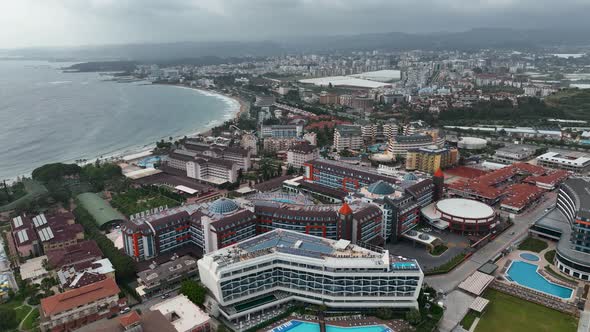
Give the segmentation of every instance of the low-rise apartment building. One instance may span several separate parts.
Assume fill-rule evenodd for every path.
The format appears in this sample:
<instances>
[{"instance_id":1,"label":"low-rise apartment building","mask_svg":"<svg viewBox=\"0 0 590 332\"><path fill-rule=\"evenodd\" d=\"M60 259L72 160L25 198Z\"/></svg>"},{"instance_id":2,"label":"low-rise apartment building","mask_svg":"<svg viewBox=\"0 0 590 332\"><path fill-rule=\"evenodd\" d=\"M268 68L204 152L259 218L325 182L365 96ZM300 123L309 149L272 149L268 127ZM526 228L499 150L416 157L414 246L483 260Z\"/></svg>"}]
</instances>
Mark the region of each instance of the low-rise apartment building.
<instances>
[{"instance_id":1,"label":"low-rise apartment building","mask_svg":"<svg viewBox=\"0 0 590 332\"><path fill-rule=\"evenodd\" d=\"M40 314L40 327L42 331L60 332L65 331L70 331L95 321L109 316L119 311L119 295L120 290L115 281L111 278L110 278L79 288L71 290L41 299Z\"/></svg>"},{"instance_id":2,"label":"low-rise apartment building","mask_svg":"<svg viewBox=\"0 0 590 332\"><path fill-rule=\"evenodd\" d=\"M580 174L584 174L590 171L590 155L576 153L574 152L568 153L548 152L544 154L537 157L537 163L542 166L555 169L561 169L574 172Z\"/></svg>"}]
</instances>

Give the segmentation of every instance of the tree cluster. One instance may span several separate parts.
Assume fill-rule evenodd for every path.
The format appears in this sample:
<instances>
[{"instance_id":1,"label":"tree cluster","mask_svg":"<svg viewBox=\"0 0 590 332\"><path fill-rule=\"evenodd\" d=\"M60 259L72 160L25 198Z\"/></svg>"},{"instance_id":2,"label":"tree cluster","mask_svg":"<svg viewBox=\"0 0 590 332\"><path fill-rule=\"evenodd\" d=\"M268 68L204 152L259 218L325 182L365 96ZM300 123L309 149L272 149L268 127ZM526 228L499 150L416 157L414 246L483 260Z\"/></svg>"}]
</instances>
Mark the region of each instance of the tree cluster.
<instances>
[{"instance_id":1,"label":"tree cluster","mask_svg":"<svg viewBox=\"0 0 590 332\"><path fill-rule=\"evenodd\" d=\"M181 283L181 287L179 292L184 295L192 302L200 306L202 306L205 300L206 291L205 287L198 282L194 280L186 280Z\"/></svg>"},{"instance_id":2,"label":"tree cluster","mask_svg":"<svg viewBox=\"0 0 590 332\"><path fill-rule=\"evenodd\" d=\"M88 238L95 241L105 257L109 259L115 268L117 281L124 283L128 282L134 279L135 275L134 263L132 259L114 246L113 242L108 239L99 229L93 217L78 203L77 207L74 211L76 221L82 225Z\"/></svg>"}]
</instances>

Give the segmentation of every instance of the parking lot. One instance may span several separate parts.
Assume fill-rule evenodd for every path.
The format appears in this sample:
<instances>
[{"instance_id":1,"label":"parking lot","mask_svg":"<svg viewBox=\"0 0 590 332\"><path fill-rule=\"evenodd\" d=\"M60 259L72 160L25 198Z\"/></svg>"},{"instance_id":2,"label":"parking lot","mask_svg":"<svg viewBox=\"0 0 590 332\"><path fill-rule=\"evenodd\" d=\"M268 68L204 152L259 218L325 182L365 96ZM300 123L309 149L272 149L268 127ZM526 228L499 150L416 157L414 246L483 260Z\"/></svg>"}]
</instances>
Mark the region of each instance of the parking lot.
<instances>
[{"instance_id":1,"label":"parking lot","mask_svg":"<svg viewBox=\"0 0 590 332\"><path fill-rule=\"evenodd\" d=\"M392 255L396 255L416 259L419 263L422 269L426 271L445 263L469 247L469 241L467 237L445 231L432 230L424 233L440 238L448 248L441 256L432 256L424 245L418 244L419 243L414 244L411 240L403 238L399 242L386 245L386 249L388 249ZM417 230L419 230L423 227L418 227Z\"/></svg>"}]
</instances>

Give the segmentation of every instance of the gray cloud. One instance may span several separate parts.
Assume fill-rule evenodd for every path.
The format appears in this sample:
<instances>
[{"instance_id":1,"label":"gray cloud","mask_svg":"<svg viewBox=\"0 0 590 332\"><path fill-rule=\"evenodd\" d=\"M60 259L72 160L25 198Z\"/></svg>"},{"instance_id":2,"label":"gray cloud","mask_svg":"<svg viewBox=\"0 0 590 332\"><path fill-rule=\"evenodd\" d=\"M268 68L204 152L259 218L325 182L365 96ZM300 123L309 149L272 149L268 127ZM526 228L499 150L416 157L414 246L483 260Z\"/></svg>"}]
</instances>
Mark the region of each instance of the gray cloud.
<instances>
[{"instance_id":1,"label":"gray cloud","mask_svg":"<svg viewBox=\"0 0 590 332\"><path fill-rule=\"evenodd\" d=\"M412 32L460 31L478 27L540 28L590 27L587 17L590 10L590 1L586 0L346 0L1 0L0 5L0 48L32 46L121 43L155 41L243 40L280 39L285 37L398 31Z\"/></svg>"}]
</instances>

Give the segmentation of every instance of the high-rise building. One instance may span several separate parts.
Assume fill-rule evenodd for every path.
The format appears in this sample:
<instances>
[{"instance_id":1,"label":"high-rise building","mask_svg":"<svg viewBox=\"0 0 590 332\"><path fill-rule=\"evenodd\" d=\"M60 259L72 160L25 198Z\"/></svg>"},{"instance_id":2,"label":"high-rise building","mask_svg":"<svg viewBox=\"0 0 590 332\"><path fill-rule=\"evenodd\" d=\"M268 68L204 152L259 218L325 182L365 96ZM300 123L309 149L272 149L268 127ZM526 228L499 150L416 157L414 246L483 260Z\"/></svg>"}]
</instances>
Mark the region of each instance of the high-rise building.
<instances>
[{"instance_id":1,"label":"high-rise building","mask_svg":"<svg viewBox=\"0 0 590 332\"><path fill-rule=\"evenodd\" d=\"M308 144L308 142L298 144L294 145L287 150L287 164L296 168L300 168L305 163L318 158L319 156L319 151L317 147L312 145Z\"/></svg>"},{"instance_id":2,"label":"high-rise building","mask_svg":"<svg viewBox=\"0 0 590 332\"><path fill-rule=\"evenodd\" d=\"M325 91L322 91L320 94L319 99L319 103L323 105L328 105L337 104L339 99L337 94L333 93L329 93Z\"/></svg>"},{"instance_id":3,"label":"high-rise building","mask_svg":"<svg viewBox=\"0 0 590 332\"><path fill-rule=\"evenodd\" d=\"M357 125L339 125L335 127L334 136L334 148L339 152L346 149L351 150L357 150L361 149L363 145L363 141L362 132L361 126Z\"/></svg>"},{"instance_id":4,"label":"high-rise building","mask_svg":"<svg viewBox=\"0 0 590 332\"><path fill-rule=\"evenodd\" d=\"M459 160L459 154L457 148L439 148L436 146L425 147L409 149L406 156L406 170L417 170L428 173L433 174L436 170L453 166L457 164Z\"/></svg>"},{"instance_id":5,"label":"high-rise building","mask_svg":"<svg viewBox=\"0 0 590 332\"><path fill-rule=\"evenodd\" d=\"M377 252L353 244L348 240L330 240L286 230L274 230L204 256L198 263L201 281L216 300L221 317L236 325L265 310L274 310L283 308L292 301L300 301L312 304L324 305L332 309L369 308L387 307L394 308L418 308L417 300L424 276L416 261L392 255L387 251Z\"/></svg>"},{"instance_id":6,"label":"high-rise building","mask_svg":"<svg viewBox=\"0 0 590 332\"><path fill-rule=\"evenodd\" d=\"M560 271L573 277L586 281L590 280L590 239L587 235L590 231L590 180L583 178L570 178L560 185L557 199L556 208L540 219L530 228L532 232L558 241L554 263Z\"/></svg>"},{"instance_id":7,"label":"high-rise building","mask_svg":"<svg viewBox=\"0 0 590 332\"><path fill-rule=\"evenodd\" d=\"M407 154L408 150L425 147L428 147L434 145L438 147L442 146L444 142L444 138L434 139L431 135L425 134L414 134L416 135L402 136L397 136L389 141L388 146L388 152L393 155L397 157L398 156L405 158Z\"/></svg>"}]
</instances>

